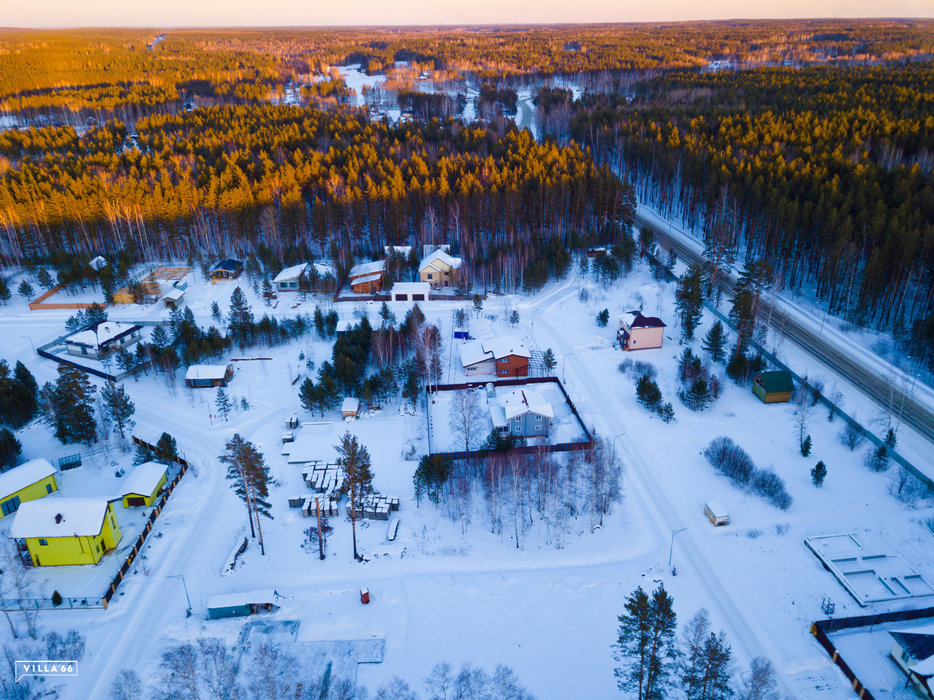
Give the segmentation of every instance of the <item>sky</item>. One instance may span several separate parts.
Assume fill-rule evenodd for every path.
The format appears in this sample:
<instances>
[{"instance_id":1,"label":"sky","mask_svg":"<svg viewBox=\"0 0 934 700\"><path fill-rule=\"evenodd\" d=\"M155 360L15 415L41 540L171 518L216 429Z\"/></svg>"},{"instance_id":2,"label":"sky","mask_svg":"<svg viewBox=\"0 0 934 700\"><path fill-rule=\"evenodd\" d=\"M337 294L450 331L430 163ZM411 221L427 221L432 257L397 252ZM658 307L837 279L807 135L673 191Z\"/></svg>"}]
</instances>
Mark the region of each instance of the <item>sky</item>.
<instances>
[{"instance_id":1,"label":"sky","mask_svg":"<svg viewBox=\"0 0 934 700\"><path fill-rule=\"evenodd\" d=\"M752 3L747 0L595 0L475 0L355 0L344 2L325 0L163 0L136 2L131 0L0 0L0 26L25 27L139 26L152 27L219 26L294 26L452 24L502 24L676 21L712 19L838 17L934 17L934 0L776 0Z\"/></svg>"}]
</instances>

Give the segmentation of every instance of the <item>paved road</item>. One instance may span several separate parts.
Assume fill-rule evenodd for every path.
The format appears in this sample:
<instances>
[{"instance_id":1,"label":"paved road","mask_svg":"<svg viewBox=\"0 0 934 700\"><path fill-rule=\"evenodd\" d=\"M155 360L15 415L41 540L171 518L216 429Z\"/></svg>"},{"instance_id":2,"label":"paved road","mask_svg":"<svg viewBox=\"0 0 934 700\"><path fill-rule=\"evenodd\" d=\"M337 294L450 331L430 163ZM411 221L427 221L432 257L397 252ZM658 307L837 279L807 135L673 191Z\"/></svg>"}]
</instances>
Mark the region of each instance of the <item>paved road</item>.
<instances>
[{"instance_id":1,"label":"paved road","mask_svg":"<svg viewBox=\"0 0 934 700\"><path fill-rule=\"evenodd\" d=\"M912 393L894 383L893 378L873 368L862 365L799 321L794 315L785 313L780 306L770 304L767 299L761 299L762 318L767 320L770 326L803 348L821 362L863 390L865 394L885 410L900 414L900 419L916 430L927 439L934 441L934 413L926 406L913 398ZM637 214L635 218L637 226L651 228L658 239L666 246L672 248L680 259L689 262L702 262L702 255L673 235ZM732 294L734 287L732 280L722 280L721 287L727 295Z\"/></svg>"}]
</instances>

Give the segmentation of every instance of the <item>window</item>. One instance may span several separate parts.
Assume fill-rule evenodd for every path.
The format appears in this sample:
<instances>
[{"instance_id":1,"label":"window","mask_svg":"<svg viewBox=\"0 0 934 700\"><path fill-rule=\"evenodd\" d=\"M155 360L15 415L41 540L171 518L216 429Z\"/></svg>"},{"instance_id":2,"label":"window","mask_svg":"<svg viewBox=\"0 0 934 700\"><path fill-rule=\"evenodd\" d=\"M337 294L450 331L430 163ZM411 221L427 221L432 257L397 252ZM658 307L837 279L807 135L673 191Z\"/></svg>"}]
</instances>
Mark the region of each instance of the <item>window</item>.
<instances>
[{"instance_id":1,"label":"window","mask_svg":"<svg viewBox=\"0 0 934 700\"><path fill-rule=\"evenodd\" d=\"M47 539L41 538L38 541L39 545L42 546L46 546L49 544L48 543Z\"/></svg>"},{"instance_id":2,"label":"window","mask_svg":"<svg viewBox=\"0 0 934 700\"><path fill-rule=\"evenodd\" d=\"M47 493L52 493L53 489L51 484L46 484L46 487Z\"/></svg>"},{"instance_id":3,"label":"window","mask_svg":"<svg viewBox=\"0 0 934 700\"><path fill-rule=\"evenodd\" d=\"M427 279L429 280L433 280L433 273L428 273L427 275Z\"/></svg>"}]
</instances>

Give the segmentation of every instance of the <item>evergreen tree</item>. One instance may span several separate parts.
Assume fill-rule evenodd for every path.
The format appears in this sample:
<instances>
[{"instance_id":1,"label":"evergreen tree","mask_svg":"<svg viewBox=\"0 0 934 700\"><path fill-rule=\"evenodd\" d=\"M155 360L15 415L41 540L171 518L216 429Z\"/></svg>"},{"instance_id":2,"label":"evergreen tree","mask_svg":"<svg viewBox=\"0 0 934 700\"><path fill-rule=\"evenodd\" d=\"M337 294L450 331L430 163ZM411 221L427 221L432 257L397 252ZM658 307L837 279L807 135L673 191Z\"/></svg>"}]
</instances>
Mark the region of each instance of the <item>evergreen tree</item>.
<instances>
[{"instance_id":1,"label":"evergreen tree","mask_svg":"<svg viewBox=\"0 0 934 700\"><path fill-rule=\"evenodd\" d=\"M0 471L5 470L15 465L17 458L21 452L21 444L12 431L5 427L0 428Z\"/></svg>"},{"instance_id":2,"label":"evergreen tree","mask_svg":"<svg viewBox=\"0 0 934 700\"><path fill-rule=\"evenodd\" d=\"M43 407L46 420L55 427L55 437L65 444L80 442L90 446L96 439L96 424L93 399L94 389L90 382L86 373L79 369L64 365L58 365L58 377L54 386L47 384L42 393L46 402Z\"/></svg>"},{"instance_id":3,"label":"evergreen tree","mask_svg":"<svg viewBox=\"0 0 934 700\"><path fill-rule=\"evenodd\" d=\"M557 361L551 348L549 346L544 353L543 358L543 365L546 373L551 373L555 369L557 365Z\"/></svg>"},{"instance_id":4,"label":"evergreen tree","mask_svg":"<svg viewBox=\"0 0 934 700\"><path fill-rule=\"evenodd\" d=\"M702 265L694 263L689 268L678 280L676 291L676 308L681 324L681 341L691 341L694 337L694 332L699 324L702 314L702 307L704 299L704 277Z\"/></svg>"},{"instance_id":5,"label":"evergreen tree","mask_svg":"<svg viewBox=\"0 0 934 700\"><path fill-rule=\"evenodd\" d=\"M437 504L443 492L443 488L453 471L453 460L440 454L423 455L413 476L413 482L417 505L424 494L432 503Z\"/></svg>"},{"instance_id":6,"label":"evergreen tree","mask_svg":"<svg viewBox=\"0 0 934 700\"><path fill-rule=\"evenodd\" d=\"M820 461L811 469L810 473L813 485L819 487L822 485L827 474L827 469L825 463Z\"/></svg>"},{"instance_id":7,"label":"evergreen tree","mask_svg":"<svg viewBox=\"0 0 934 700\"><path fill-rule=\"evenodd\" d=\"M34 294L34 290L31 284L27 280L23 280L20 284L17 291L19 295L27 299L28 302Z\"/></svg>"},{"instance_id":8,"label":"evergreen tree","mask_svg":"<svg viewBox=\"0 0 934 700\"><path fill-rule=\"evenodd\" d=\"M5 423L15 428L21 427L27 423L35 416L38 406L38 389L35 379L25 366L18 360L11 377L8 364L4 360L0 360L0 423Z\"/></svg>"},{"instance_id":9,"label":"evergreen tree","mask_svg":"<svg viewBox=\"0 0 934 700\"><path fill-rule=\"evenodd\" d=\"M156 461L167 463L174 460L178 455L176 439L166 432L163 432L155 446L155 452L153 456Z\"/></svg>"},{"instance_id":10,"label":"evergreen tree","mask_svg":"<svg viewBox=\"0 0 934 700\"><path fill-rule=\"evenodd\" d=\"M345 477L342 492L348 496L348 511L351 517L353 542L353 555L356 560L361 560L357 548L355 525L357 514L366 498L373 490L370 456L366 447L359 443L356 436L347 431L342 437L340 443L334 446L339 455L337 463L344 472Z\"/></svg>"},{"instance_id":11,"label":"evergreen tree","mask_svg":"<svg viewBox=\"0 0 934 700\"><path fill-rule=\"evenodd\" d=\"M319 305L316 305L313 315L313 323L319 338L324 339L328 337L327 331L325 325L325 317Z\"/></svg>"},{"instance_id":12,"label":"evergreen tree","mask_svg":"<svg viewBox=\"0 0 934 700\"><path fill-rule=\"evenodd\" d=\"M885 446L890 450L894 450L897 440L896 435L892 427L889 427L884 441ZM16 366L19 367L19 362Z\"/></svg>"},{"instance_id":13,"label":"evergreen tree","mask_svg":"<svg viewBox=\"0 0 934 700\"><path fill-rule=\"evenodd\" d=\"M703 349L709 353L711 358L715 362L720 362L724 357L725 353L726 337L723 325L721 321L717 320L706 334L702 344Z\"/></svg>"},{"instance_id":14,"label":"evergreen tree","mask_svg":"<svg viewBox=\"0 0 934 700\"><path fill-rule=\"evenodd\" d=\"M273 295L273 288L268 276L264 276L262 286L262 293L265 300L268 306L269 300Z\"/></svg>"},{"instance_id":15,"label":"evergreen tree","mask_svg":"<svg viewBox=\"0 0 934 700\"><path fill-rule=\"evenodd\" d=\"M812 440L811 435L807 434L800 444L800 451L803 457L809 457L812 447Z\"/></svg>"},{"instance_id":16,"label":"evergreen tree","mask_svg":"<svg viewBox=\"0 0 934 700\"><path fill-rule=\"evenodd\" d=\"M483 308L483 300L481 296L476 292L473 297L472 303L474 311L479 315Z\"/></svg>"},{"instance_id":17,"label":"evergreen tree","mask_svg":"<svg viewBox=\"0 0 934 700\"><path fill-rule=\"evenodd\" d=\"M661 403L662 399L662 394L656 382L647 374L642 374L637 381L636 392L637 400L641 405L650 410L656 411Z\"/></svg>"},{"instance_id":18,"label":"evergreen tree","mask_svg":"<svg viewBox=\"0 0 934 700\"><path fill-rule=\"evenodd\" d=\"M596 315L595 322L597 326L602 328L607 326L609 319L609 311L605 308Z\"/></svg>"},{"instance_id":19,"label":"evergreen tree","mask_svg":"<svg viewBox=\"0 0 934 700\"><path fill-rule=\"evenodd\" d=\"M222 316L220 308L217 301L213 301L211 307L211 315L214 320L218 322L222 322Z\"/></svg>"},{"instance_id":20,"label":"evergreen tree","mask_svg":"<svg viewBox=\"0 0 934 700\"><path fill-rule=\"evenodd\" d=\"M510 314L509 321L510 325L515 326L519 324L520 320L520 316L518 310L513 309Z\"/></svg>"},{"instance_id":21,"label":"evergreen tree","mask_svg":"<svg viewBox=\"0 0 934 700\"><path fill-rule=\"evenodd\" d=\"M55 286L55 283L47 268L41 267L38 272L37 277L38 282L44 289L49 290Z\"/></svg>"},{"instance_id":22,"label":"evergreen tree","mask_svg":"<svg viewBox=\"0 0 934 700\"><path fill-rule=\"evenodd\" d=\"M268 498L268 489L269 471L263 456L251 442L244 439L236 432L227 443L225 452L217 459L228 466L227 479L231 481L236 494L247 507L252 537L256 537L254 526L254 516L258 527L260 514L272 520ZM262 535L260 530L260 543L264 555Z\"/></svg>"},{"instance_id":23,"label":"evergreen tree","mask_svg":"<svg viewBox=\"0 0 934 700\"><path fill-rule=\"evenodd\" d=\"M311 378L305 378L300 386L299 393L300 403L305 410L311 412L318 408L319 402L319 393L317 388Z\"/></svg>"},{"instance_id":24,"label":"evergreen tree","mask_svg":"<svg viewBox=\"0 0 934 700\"><path fill-rule=\"evenodd\" d=\"M0 276L0 301L5 305L7 301L11 298L12 294L5 280L1 274Z\"/></svg>"},{"instance_id":25,"label":"evergreen tree","mask_svg":"<svg viewBox=\"0 0 934 700\"><path fill-rule=\"evenodd\" d=\"M702 651L702 673L700 687L700 693L694 696L698 700L726 700L734 695L730 687L731 677L730 669L731 655L731 648L726 642L722 632L718 635L710 633L704 643Z\"/></svg>"},{"instance_id":26,"label":"evergreen tree","mask_svg":"<svg viewBox=\"0 0 934 700\"><path fill-rule=\"evenodd\" d=\"M226 421L228 421L230 412L232 408L231 402L227 394L222 387L218 387L215 400L215 403L218 414Z\"/></svg>"},{"instance_id":27,"label":"evergreen tree","mask_svg":"<svg viewBox=\"0 0 934 700\"><path fill-rule=\"evenodd\" d=\"M889 452L885 442L874 449L871 448L866 455L865 464L871 471L878 472L885 471L889 465Z\"/></svg>"},{"instance_id":28,"label":"evergreen tree","mask_svg":"<svg viewBox=\"0 0 934 700\"><path fill-rule=\"evenodd\" d=\"M105 410L116 426L121 439L125 438L124 429L131 422L131 418L135 411L135 406L123 387L112 381L107 381L101 391L101 398Z\"/></svg>"},{"instance_id":29,"label":"evergreen tree","mask_svg":"<svg viewBox=\"0 0 934 700\"><path fill-rule=\"evenodd\" d=\"M671 672L678 653L675 643L676 617L673 607L673 601L662 585L653 592L651 599L640 586L628 597L624 607L626 612L618 617L619 627L615 658L623 664L615 669L619 689L633 691L640 700L660 700L666 696Z\"/></svg>"},{"instance_id":30,"label":"evergreen tree","mask_svg":"<svg viewBox=\"0 0 934 700\"><path fill-rule=\"evenodd\" d=\"M710 389L707 380L702 376L697 376L691 383L687 389L682 389L679 393L680 398L690 410L700 411L706 409L710 404L712 399Z\"/></svg>"},{"instance_id":31,"label":"evergreen tree","mask_svg":"<svg viewBox=\"0 0 934 700\"><path fill-rule=\"evenodd\" d=\"M245 347L251 340L254 328L254 320L251 308L242 290L238 285L231 295L228 313L228 320L231 336L241 347Z\"/></svg>"}]
</instances>

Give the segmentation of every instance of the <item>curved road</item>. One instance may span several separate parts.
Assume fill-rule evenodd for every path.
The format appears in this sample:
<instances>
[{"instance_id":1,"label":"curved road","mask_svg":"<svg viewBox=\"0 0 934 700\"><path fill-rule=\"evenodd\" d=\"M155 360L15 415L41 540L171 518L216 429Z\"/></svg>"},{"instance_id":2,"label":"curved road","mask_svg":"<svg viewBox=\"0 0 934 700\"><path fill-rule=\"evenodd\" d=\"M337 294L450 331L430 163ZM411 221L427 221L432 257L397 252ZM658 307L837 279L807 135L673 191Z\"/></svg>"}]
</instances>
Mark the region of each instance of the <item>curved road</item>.
<instances>
[{"instance_id":1,"label":"curved road","mask_svg":"<svg viewBox=\"0 0 934 700\"><path fill-rule=\"evenodd\" d=\"M910 391L906 391L893 383L892 378L860 363L840 350L797 319L794 314L785 313L780 306L770 304L767 299L759 299L763 317L772 328L783 334L830 368L864 391L866 395L885 410L899 413L899 418L927 439L934 442L934 413L925 405L915 399ZM677 238L636 213L635 221L638 226L650 228L655 234L656 238L675 251L679 258L688 262L704 262L703 256ZM725 293L730 294L734 291L734 282L728 278L719 283Z\"/></svg>"}]
</instances>

